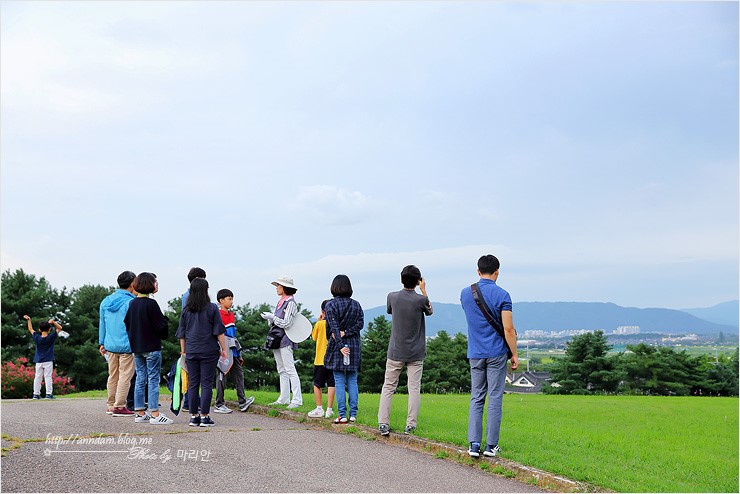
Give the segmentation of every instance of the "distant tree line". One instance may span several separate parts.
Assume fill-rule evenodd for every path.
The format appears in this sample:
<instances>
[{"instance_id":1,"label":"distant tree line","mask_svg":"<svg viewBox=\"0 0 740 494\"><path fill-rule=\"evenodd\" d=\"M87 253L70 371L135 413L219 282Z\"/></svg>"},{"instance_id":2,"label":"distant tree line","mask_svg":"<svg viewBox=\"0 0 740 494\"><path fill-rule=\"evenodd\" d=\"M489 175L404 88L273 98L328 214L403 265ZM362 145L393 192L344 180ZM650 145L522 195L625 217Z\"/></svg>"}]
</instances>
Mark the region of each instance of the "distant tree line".
<instances>
[{"instance_id":1,"label":"distant tree line","mask_svg":"<svg viewBox=\"0 0 740 494\"><path fill-rule=\"evenodd\" d=\"M556 360L550 371L553 383L557 383L560 387L546 386L544 392L549 393L572 394L619 393L618 394L738 396L738 348L732 357L722 356L715 358L709 355L690 356L685 350L678 352L669 347L653 346L642 343L635 345L627 345L626 351L615 354L608 354L611 349L603 330L576 336L566 344L565 356Z\"/></svg>"},{"instance_id":2,"label":"distant tree line","mask_svg":"<svg viewBox=\"0 0 740 494\"><path fill-rule=\"evenodd\" d=\"M691 357L685 352L676 352L669 348L643 345L628 346L628 351L614 355L606 354L611 349L602 331L577 336L567 344L565 356L552 364L551 375L561 388L546 387L546 393L616 393L674 395L738 395L738 351L730 358L721 356L717 364L708 356ZM107 364L98 351L99 304L115 288L89 284L73 290L53 288L43 276L39 278L20 269L1 273L1 313L2 363L21 357L32 358L35 348L21 316L28 314L37 328L39 321L55 316L71 336L58 340L55 350L57 372L70 377L77 390L104 389L107 381ZM470 391L470 374L467 359L467 337L459 333L453 336L442 330L428 342L422 384L422 393L465 393ZM279 381L272 352L261 350L268 328L260 313L272 309L268 303L253 306L248 304L235 306L237 336L245 351L245 387L252 389L278 389ZM358 379L360 392L378 393L383 385L386 356L392 323L382 315L369 322L362 336L362 366ZM169 321L169 338L163 342L163 374L179 357L179 344L174 337L181 310L180 297L169 301L164 311ZM315 343L310 339L300 343L295 353L296 365L305 393L312 390ZM398 391L407 392L403 374ZM313 314L299 305L301 312L311 320Z\"/></svg>"}]
</instances>

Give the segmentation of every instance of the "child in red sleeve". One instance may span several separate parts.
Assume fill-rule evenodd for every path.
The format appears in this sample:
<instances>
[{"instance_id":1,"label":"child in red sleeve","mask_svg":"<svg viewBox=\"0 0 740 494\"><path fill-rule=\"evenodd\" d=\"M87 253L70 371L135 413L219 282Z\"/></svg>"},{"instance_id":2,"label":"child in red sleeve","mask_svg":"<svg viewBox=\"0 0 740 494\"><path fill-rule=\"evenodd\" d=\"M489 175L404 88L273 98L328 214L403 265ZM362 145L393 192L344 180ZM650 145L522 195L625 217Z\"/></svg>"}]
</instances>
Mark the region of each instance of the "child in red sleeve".
<instances>
[{"instance_id":1,"label":"child in red sleeve","mask_svg":"<svg viewBox=\"0 0 740 494\"><path fill-rule=\"evenodd\" d=\"M227 376L231 376L234 383L239 404L240 411L245 412L254 401L254 396L250 396L249 399L245 399L244 388L243 359L242 359L238 348L231 348L233 355L233 365L226 375L218 371L216 379L216 397L215 406L213 411L217 413L230 413L233 411L225 405L224 398L224 382ZM235 315L230 310L233 304L233 292L228 289L221 289L217 294L217 298L220 308L220 314L226 330L225 337L236 339Z\"/></svg>"}]
</instances>

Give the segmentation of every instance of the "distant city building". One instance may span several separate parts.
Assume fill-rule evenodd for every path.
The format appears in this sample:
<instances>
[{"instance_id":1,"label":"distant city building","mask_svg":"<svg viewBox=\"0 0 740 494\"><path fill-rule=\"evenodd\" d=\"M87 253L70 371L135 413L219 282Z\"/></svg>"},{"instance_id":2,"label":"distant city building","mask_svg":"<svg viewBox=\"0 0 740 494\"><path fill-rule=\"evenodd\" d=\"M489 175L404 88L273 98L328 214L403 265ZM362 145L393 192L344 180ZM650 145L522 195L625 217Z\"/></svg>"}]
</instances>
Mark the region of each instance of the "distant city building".
<instances>
[{"instance_id":1,"label":"distant city building","mask_svg":"<svg viewBox=\"0 0 740 494\"><path fill-rule=\"evenodd\" d=\"M616 328L616 330L612 333L615 335L630 335L639 334L640 332L640 326L620 326Z\"/></svg>"},{"instance_id":2,"label":"distant city building","mask_svg":"<svg viewBox=\"0 0 740 494\"><path fill-rule=\"evenodd\" d=\"M662 343L672 343L691 342L698 341L699 337L695 334L689 334L681 336L673 337L664 337L661 339Z\"/></svg>"},{"instance_id":3,"label":"distant city building","mask_svg":"<svg viewBox=\"0 0 740 494\"><path fill-rule=\"evenodd\" d=\"M527 339L532 339L557 338L562 338L576 336L588 333L592 333L597 330L591 330L580 329L576 330L547 331L543 330L524 330L524 337Z\"/></svg>"}]
</instances>

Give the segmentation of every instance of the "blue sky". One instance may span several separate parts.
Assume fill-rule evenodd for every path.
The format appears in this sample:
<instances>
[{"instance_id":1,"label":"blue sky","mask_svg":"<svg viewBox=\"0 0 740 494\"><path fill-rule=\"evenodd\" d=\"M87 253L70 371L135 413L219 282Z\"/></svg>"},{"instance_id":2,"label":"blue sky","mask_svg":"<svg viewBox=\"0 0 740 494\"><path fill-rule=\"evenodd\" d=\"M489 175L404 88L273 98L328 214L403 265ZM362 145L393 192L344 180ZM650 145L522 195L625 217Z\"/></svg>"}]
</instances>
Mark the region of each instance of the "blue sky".
<instances>
[{"instance_id":1,"label":"blue sky","mask_svg":"<svg viewBox=\"0 0 740 494\"><path fill-rule=\"evenodd\" d=\"M54 286L113 285L120 270L153 271L160 277L160 305L187 289L186 272L194 264L206 268L213 291L229 286L236 294L236 303L276 301L270 281L283 273L295 277L299 301L316 313L336 273L351 277L357 299L366 308L384 304L387 292L400 288L399 272L406 263L420 266L433 301L458 302L461 288L476 280L475 264L480 254L493 253L503 262L499 281L517 301L610 301L624 306L686 308L708 306L738 297L738 3L734 2L110 2L1 2L0 9L1 270L21 268L46 277Z\"/></svg>"}]
</instances>

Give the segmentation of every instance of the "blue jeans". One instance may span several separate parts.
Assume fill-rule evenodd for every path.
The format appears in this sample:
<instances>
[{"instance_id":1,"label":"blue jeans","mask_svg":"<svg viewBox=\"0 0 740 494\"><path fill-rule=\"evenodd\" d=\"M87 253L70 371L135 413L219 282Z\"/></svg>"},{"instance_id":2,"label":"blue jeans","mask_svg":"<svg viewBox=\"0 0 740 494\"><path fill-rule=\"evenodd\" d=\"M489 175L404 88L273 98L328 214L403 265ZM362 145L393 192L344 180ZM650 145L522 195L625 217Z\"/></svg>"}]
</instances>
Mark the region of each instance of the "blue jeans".
<instances>
[{"instance_id":1,"label":"blue jeans","mask_svg":"<svg viewBox=\"0 0 740 494\"><path fill-rule=\"evenodd\" d=\"M482 418L486 395L488 395L488 407L486 427L487 444L492 447L498 445L499 439L502 414L502 403L505 384L507 355L505 354L497 357L481 359L469 359L471 372L471 394L468 427L468 441L480 443L482 436Z\"/></svg>"},{"instance_id":2,"label":"blue jeans","mask_svg":"<svg viewBox=\"0 0 740 494\"><path fill-rule=\"evenodd\" d=\"M148 383L148 407L150 411L158 411L159 399L161 360L162 360L161 351L153 351L144 353L135 353L134 358L136 369L136 380L134 396L134 410L139 411L146 410L145 401L145 389Z\"/></svg>"},{"instance_id":3,"label":"blue jeans","mask_svg":"<svg viewBox=\"0 0 740 494\"><path fill-rule=\"evenodd\" d=\"M359 394L357 381L358 371L340 371L334 370L335 388L335 393L337 404L338 416L347 418L346 400L345 393L345 385L347 386L349 394L349 399L350 417L356 417L358 412L358 402Z\"/></svg>"}]
</instances>

